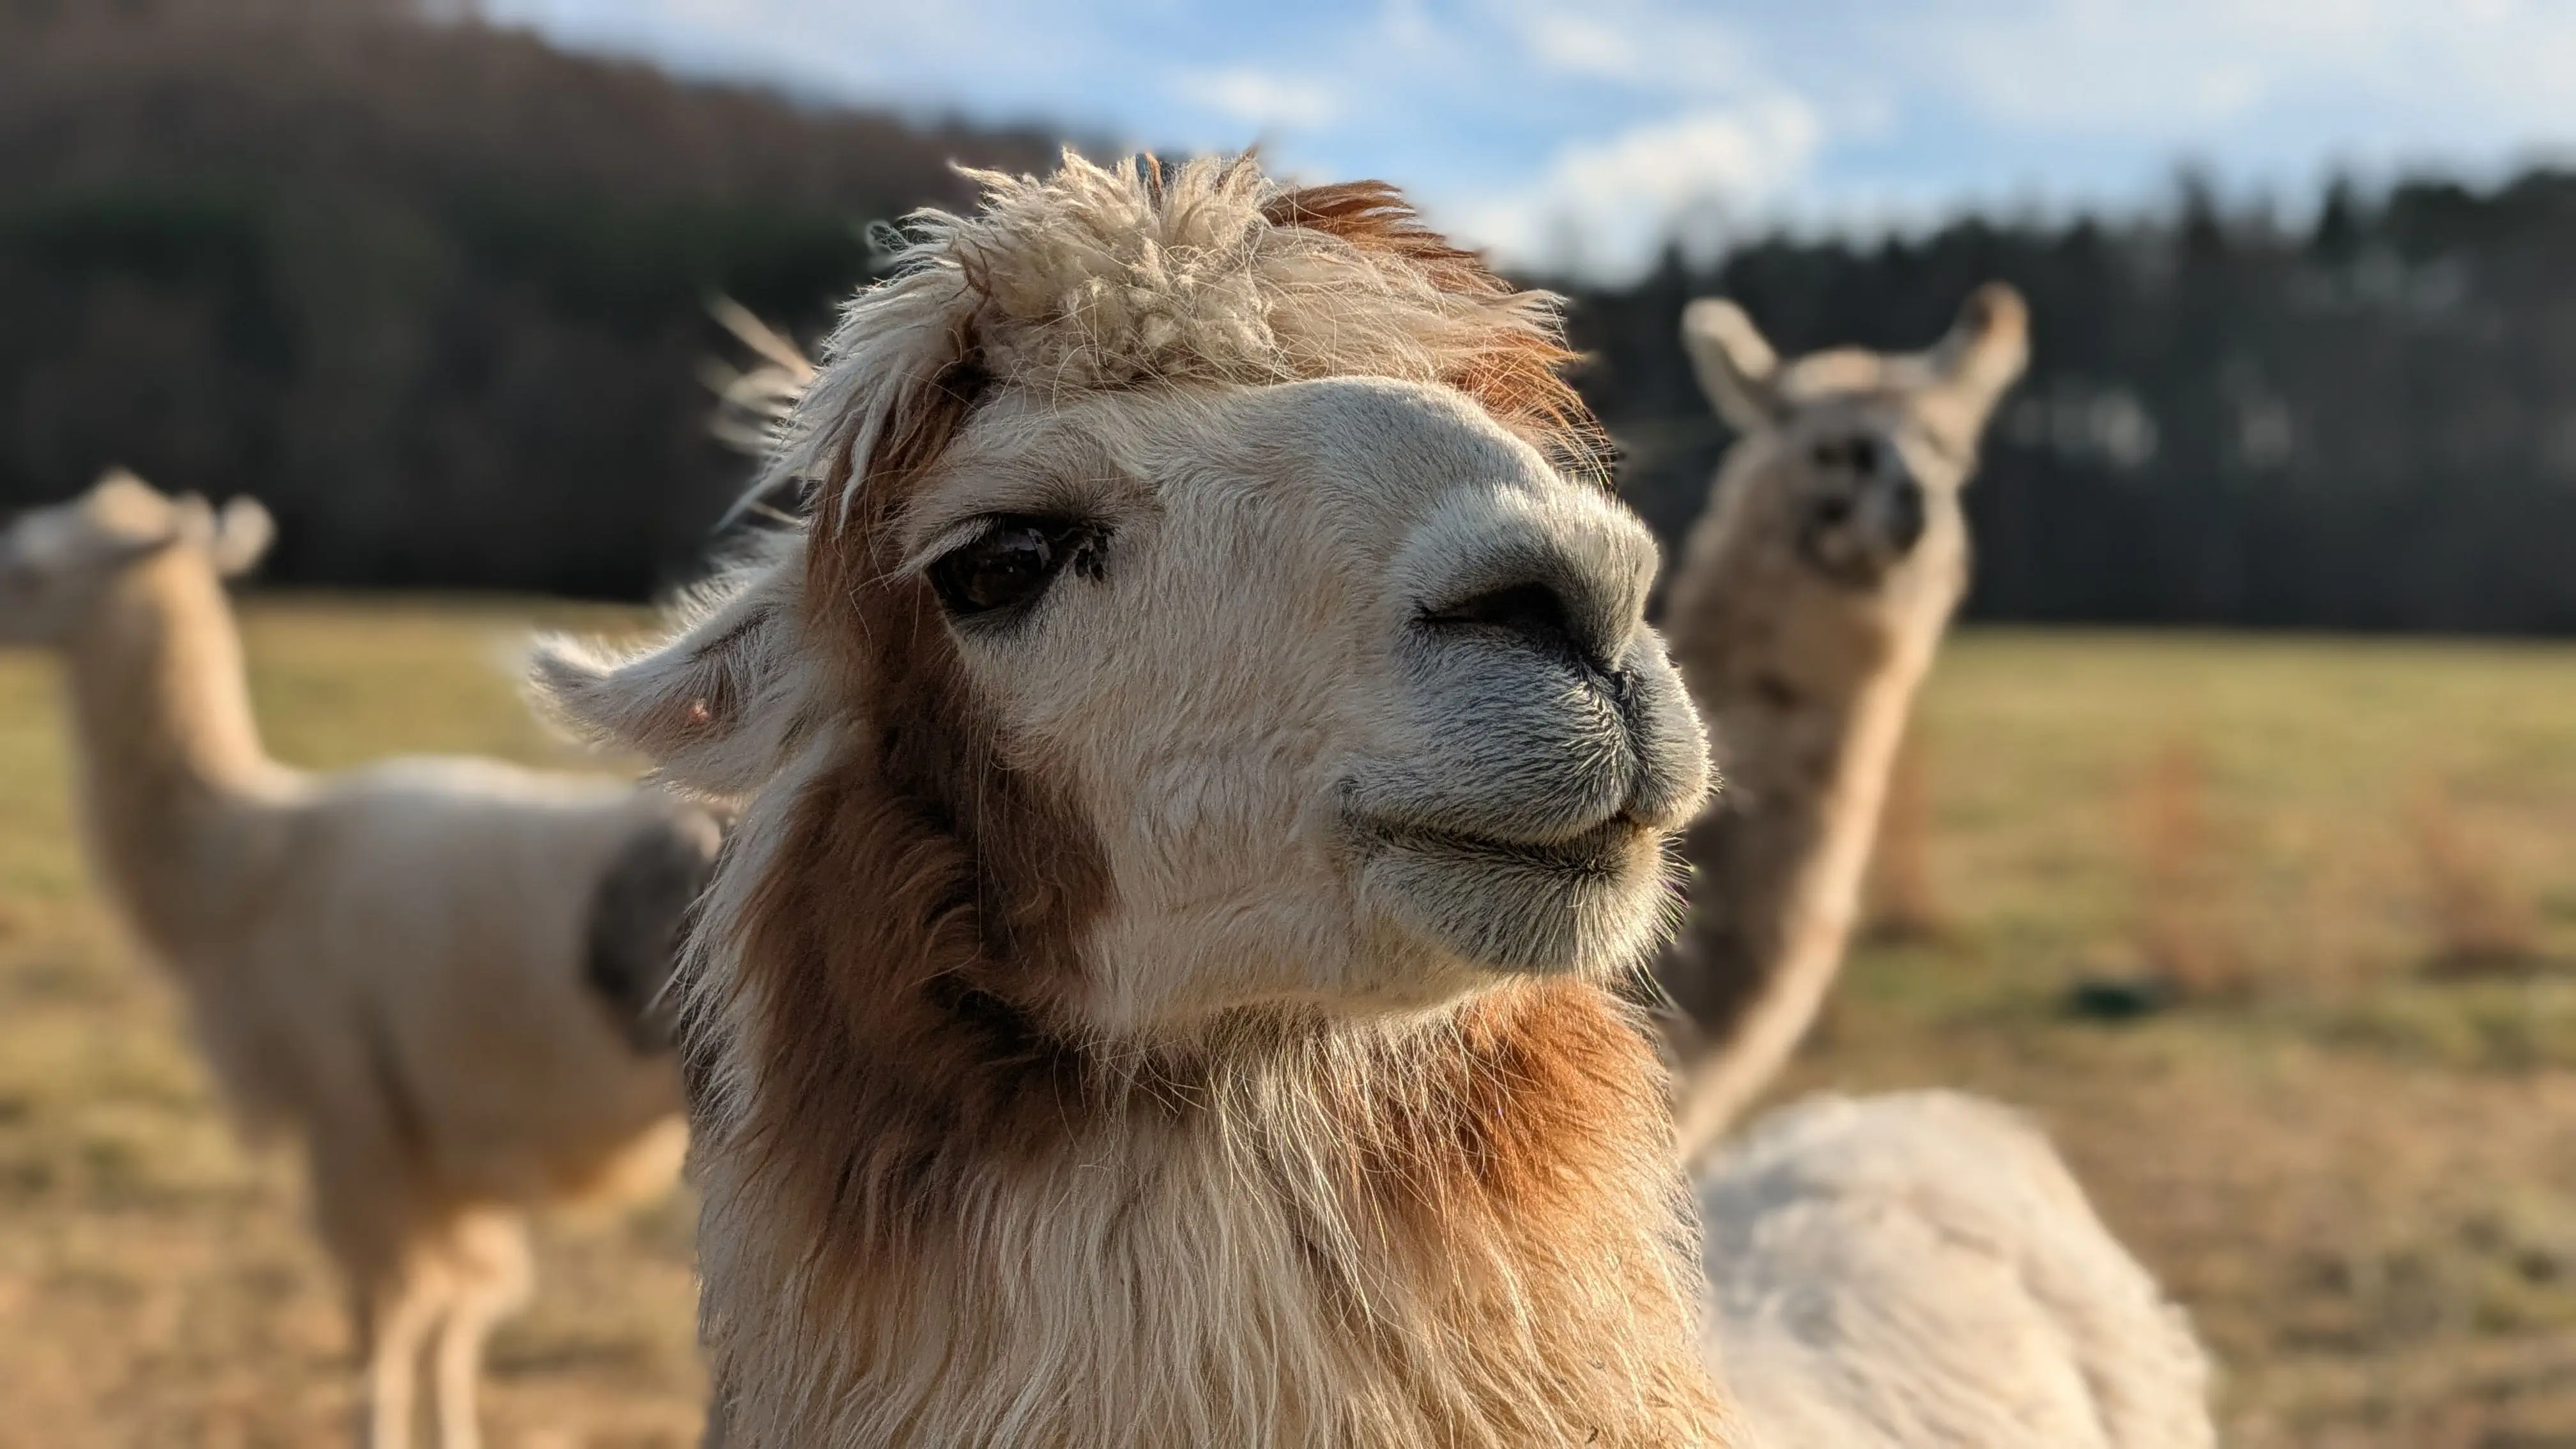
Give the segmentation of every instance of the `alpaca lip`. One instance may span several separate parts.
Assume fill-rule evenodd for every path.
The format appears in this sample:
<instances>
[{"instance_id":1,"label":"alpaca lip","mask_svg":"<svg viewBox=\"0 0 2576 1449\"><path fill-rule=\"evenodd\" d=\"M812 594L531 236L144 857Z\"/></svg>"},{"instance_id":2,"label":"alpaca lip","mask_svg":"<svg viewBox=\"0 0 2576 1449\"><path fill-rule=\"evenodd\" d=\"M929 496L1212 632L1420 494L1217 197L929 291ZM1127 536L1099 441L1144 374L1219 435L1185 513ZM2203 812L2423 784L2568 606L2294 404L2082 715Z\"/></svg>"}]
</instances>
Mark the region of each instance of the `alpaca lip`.
<instances>
[{"instance_id":1,"label":"alpaca lip","mask_svg":"<svg viewBox=\"0 0 2576 1449\"><path fill-rule=\"evenodd\" d=\"M1543 843L1508 840L1411 825L1389 819L1353 814L1347 820L1354 834L1370 846L1459 859L1463 863L1506 866L1544 874L1603 877L1622 876L1634 868L1640 845L1654 839L1656 832L1623 814L1563 840Z\"/></svg>"}]
</instances>

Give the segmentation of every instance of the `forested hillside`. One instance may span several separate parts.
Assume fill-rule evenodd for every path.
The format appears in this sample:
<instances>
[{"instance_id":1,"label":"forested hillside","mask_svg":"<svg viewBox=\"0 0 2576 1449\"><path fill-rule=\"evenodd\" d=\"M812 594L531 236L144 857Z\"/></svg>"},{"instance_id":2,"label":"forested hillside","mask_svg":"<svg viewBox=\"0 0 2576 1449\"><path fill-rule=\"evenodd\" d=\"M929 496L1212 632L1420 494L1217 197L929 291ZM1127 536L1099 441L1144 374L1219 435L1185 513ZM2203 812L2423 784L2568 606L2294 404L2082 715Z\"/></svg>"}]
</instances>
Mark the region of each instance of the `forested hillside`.
<instances>
[{"instance_id":1,"label":"forested hillside","mask_svg":"<svg viewBox=\"0 0 2576 1449\"><path fill-rule=\"evenodd\" d=\"M1055 143L1044 136L920 130L881 116L803 109L766 94L675 81L645 68L571 56L520 33L415 23L350 0L0 0L0 508L65 495L117 460L168 486L263 496L282 523L271 578L332 584L523 588L634 597L688 569L745 468L707 438L708 397L695 371L723 343L704 306L719 291L811 333L866 271L865 222L967 197L948 161L1042 165Z\"/></svg>"},{"instance_id":2,"label":"forested hillside","mask_svg":"<svg viewBox=\"0 0 2576 1449\"><path fill-rule=\"evenodd\" d=\"M1042 166L1052 137L915 126L563 53L522 32L411 20L398 0L0 0L0 507L64 495L116 460L172 486L264 496L284 524L273 578L348 585L530 588L631 598L687 572L744 467L708 439L699 365L726 346L703 305L721 291L811 337L870 265L861 229L923 202L966 199L948 161ZM1772 240L1737 246L1710 269L1673 262L1632 288L1574 291L1579 339L1599 357L1583 383L1629 450L1629 493L1668 534L1696 512L1725 433L1691 386L1674 327L1687 297L1722 290L1743 300L1783 347L1927 342L1973 284L2003 276L2030 295L2037 323L2034 371L2001 417L1972 500L1981 553L1974 612L1992 618L2539 632L2576 629L2576 175L2537 171L2491 191L2426 180L2381 195L2340 188L2313 226L2229 212L2195 187L2159 216L2054 224L1976 219L1887 244Z\"/></svg>"}]
</instances>

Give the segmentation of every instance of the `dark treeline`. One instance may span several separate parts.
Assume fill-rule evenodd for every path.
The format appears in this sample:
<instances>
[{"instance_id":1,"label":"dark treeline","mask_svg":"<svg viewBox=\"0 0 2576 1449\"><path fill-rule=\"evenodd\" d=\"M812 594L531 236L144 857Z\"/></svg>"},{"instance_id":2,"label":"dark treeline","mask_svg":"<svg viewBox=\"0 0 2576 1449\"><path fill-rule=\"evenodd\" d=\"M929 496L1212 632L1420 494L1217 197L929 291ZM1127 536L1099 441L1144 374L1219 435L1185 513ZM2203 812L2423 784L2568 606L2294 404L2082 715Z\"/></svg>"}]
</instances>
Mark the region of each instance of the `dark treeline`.
<instances>
[{"instance_id":1,"label":"dark treeline","mask_svg":"<svg viewBox=\"0 0 2576 1449\"><path fill-rule=\"evenodd\" d=\"M411 22L363 0L0 0L0 509L71 494L110 462L124 462L166 487L262 496L282 525L269 576L303 584L535 588L577 594L637 597L688 570L746 468L709 439L701 366L724 348L706 299L723 292L811 337L868 268L861 227L924 203L968 200L949 159L1029 169L1053 155L1045 136L921 130L879 116L804 110L762 93L677 82L646 68L566 55L522 33Z\"/></svg>"},{"instance_id":2,"label":"dark treeline","mask_svg":"<svg viewBox=\"0 0 2576 1449\"><path fill-rule=\"evenodd\" d=\"M2284 228L2263 213L2229 214L2189 181L2170 220L2056 225L1963 221L1929 237L1868 246L1774 241L1739 248L1703 271L1675 259L1629 290L1577 292L1580 339L1599 359L1585 386L1629 451L1623 486L1661 531L1672 536L1699 510L1726 433L1698 396L1676 336L1676 315L1688 297L1721 292L1741 300L1785 353L1842 342L1914 348L1936 337L1972 286L1995 276L2019 285L2034 306L2034 367L2000 415L1970 499L1980 558L1971 609L1984 618L2503 632L2576 631L2576 175L2536 171L2486 193L2443 182L2406 183L2372 199L2337 184L2312 227Z\"/></svg>"},{"instance_id":3,"label":"dark treeline","mask_svg":"<svg viewBox=\"0 0 2576 1449\"><path fill-rule=\"evenodd\" d=\"M921 127L563 53L519 32L407 20L403 0L0 0L0 508L66 496L114 461L170 486L264 497L283 525L271 576L304 584L519 588L632 598L689 572L746 466L709 440L702 364L727 348L704 303L723 292L811 338L868 267L865 222L967 197L946 162L1042 166L1047 136ZM1972 502L1981 555L1973 609L1983 617L2533 632L2575 630L2576 176L2537 172L2490 192L2426 182L2367 197L2338 187L2315 225L2289 228L2188 185L2168 218L2064 225L1973 220L1887 244L1762 241L1698 270L1674 259L1632 288L1575 291L1579 340L1599 357L1584 385L1628 449L1627 490L1668 537L1696 513L1725 434L1694 389L1674 332L1683 301L1713 291L1742 299L1785 351L1844 341L1920 346L1978 281L2006 277L2031 297L2037 330L2033 373L2000 416Z\"/></svg>"}]
</instances>

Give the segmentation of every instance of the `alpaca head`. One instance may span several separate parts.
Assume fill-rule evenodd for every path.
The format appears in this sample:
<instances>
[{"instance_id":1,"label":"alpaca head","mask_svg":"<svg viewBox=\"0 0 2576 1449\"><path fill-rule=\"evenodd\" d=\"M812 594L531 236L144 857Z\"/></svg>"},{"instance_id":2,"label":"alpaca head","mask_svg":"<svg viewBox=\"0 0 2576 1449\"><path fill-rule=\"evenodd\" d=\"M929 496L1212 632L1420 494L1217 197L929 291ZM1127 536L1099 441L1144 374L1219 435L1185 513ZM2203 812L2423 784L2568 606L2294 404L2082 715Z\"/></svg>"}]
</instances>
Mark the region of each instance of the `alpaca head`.
<instances>
[{"instance_id":1,"label":"alpaca head","mask_svg":"<svg viewBox=\"0 0 2576 1449\"><path fill-rule=\"evenodd\" d=\"M539 654L539 684L575 722L657 758L677 780L717 794L757 794L744 835L777 840L794 830L792 797L862 774L873 804L805 825L797 849L846 852L850 898L899 914L915 877L944 872L951 884L918 902L985 962L949 984L984 1010L1093 1040L1213 1024L1245 1006L1364 1012L1419 1008L1516 973L1613 973L1637 959L1669 913L1664 843L1705 791L1704 743L1681 686L1640 612L1657 558L1647 535L1589 474L1596 433L1560 380L1554 313L1420 228L1382 186L1282 190L1246 162L1097 168L1073 158L1047 180L991 177L978 215L919 219L905 269L854 303L787 426L773 470L803 486L809 519L717 591L677 638L624 659L557 644Z\"/></svg>"},{"instance_id":2,"label":"alpaca head","mask_svg":"<svg viewBox=\"0 0 2576 1449\"><path fill-rule=\"evenodd\" d=\"M197 551L220 577L249 570L266 549L273 532L268 514L254 499L236 498L217 511L198 495L167 496L122 469L114 469L78 499L21 514L0 536L0 644L58 646L69 642L124 571L176 549Z\"/></svg>"},{"instance_id":3,"label":"alpaca head","mask_svg":"<svg viewBox=\"0 0 2576 1449\"><path fill-rule=\"evenodd\" d=\"M2026 364L2027 312L2017 292L1998 282L1971 294L1949 334L1924 354L1891 355L1840 347L1783 363L1741 308L1724 299L1701 299L1684 311L1683 337L1701 384L1718 410L1743 436L1728 464L1728 486L1742 489L1736 516L1789 549L1811 570L1841 586L1872 591L1914 559L1958 561L1966 544L1958 493L1974 468L1979 436L1995 405Z\"/></svg>"}]
</instances>

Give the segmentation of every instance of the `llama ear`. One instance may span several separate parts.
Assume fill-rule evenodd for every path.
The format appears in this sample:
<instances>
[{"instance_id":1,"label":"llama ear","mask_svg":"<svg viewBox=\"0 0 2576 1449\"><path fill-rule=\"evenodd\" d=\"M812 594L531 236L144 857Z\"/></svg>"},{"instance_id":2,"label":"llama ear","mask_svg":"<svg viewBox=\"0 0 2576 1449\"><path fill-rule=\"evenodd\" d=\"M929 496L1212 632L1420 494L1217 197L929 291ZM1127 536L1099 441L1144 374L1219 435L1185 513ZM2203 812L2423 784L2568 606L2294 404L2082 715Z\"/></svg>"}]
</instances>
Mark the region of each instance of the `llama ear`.
<instances>
[{"instance_id":1,"label":"llama ear","mask_svg":"<svg viewBox=\"0 0 2576 1449\"><path fill-rule=\"evenodd\" d=\"M189 544L212 552L216 542L217 522L215 511L202 494L187 492L167 499L167 527L155 531L159 535L149 546L156 549L179 543Z\"/></svg>"},{"instance_id":2,"label":"llama ear","mask_svg":"<svg viewBox=\"0 0 2576 1449\"><path fill-rule=\"evenodd\" d=\"M766 558L734 571L682 606L683 626L663 642L627 654L563 635L540 638L533 652L528 685L539 707L582 736L602 745L645 755L676 783L717 796L745 795L759 786L793 733L799 706L792 689L803 551L801 534Z\"/></svg>"},{"instance_id":3,"label":"llama ear","mask_svg":"<svg viewBox=\"0 0 2576 1449\"><path fill-rule=\"evenodd\" d=\"M219 575L229 577L245 574L258 563L275 539L274 522L265 507L251 497L238 496L228 501L213 518L210 551Z\"/></svg>"},{"instance_id":4,"label":"llama ear","mask_svg":"<svg viewBox=\"0 0 2576 1449\"><path fill-rule=\"evenodd\" d=\"M1701 386L1719 414L1739 431L1750 432L1775 425L1783 409L1774 383L1779 365L1777 355L1741 307L1723 298L1702 298L1687 305L1682 317L1682 338Z\"/></svg>"},{"instance_id":5,"label":"llama ear","mask_svg":"<svg viewBox=\"0 0 2576 1449\"><path fill-rule=\"evenodd\" d=\"M1951 330L1927 356L1934 375L1973 412L1973 423L1980 425L2007 389L2020 377L2028 360L2028 311L2019 293L2007 284L1991 281L1968 296Z\"/></svg>"}]
</instances>

